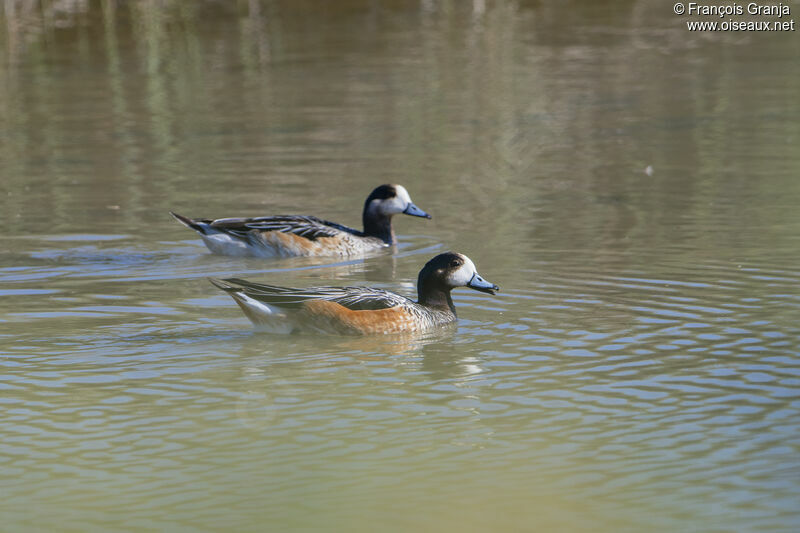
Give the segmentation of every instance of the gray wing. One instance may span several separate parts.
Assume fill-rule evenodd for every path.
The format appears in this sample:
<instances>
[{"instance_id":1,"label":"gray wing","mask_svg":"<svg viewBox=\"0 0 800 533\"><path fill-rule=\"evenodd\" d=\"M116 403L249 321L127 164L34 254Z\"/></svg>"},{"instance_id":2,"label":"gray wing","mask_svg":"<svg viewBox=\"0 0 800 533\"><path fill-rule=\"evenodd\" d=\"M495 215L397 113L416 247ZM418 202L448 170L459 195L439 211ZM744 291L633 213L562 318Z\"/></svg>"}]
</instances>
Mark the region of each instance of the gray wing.
<instances>
[{"instance_id":1,"label":"gray wing","mask_svg":"<svg viewBox=\"0 0 800 533\"><path fill-rule=\"evenodd\" d=\"M251 230L262 231L274 231L293 234L313 240L323 237L333 237L343 232L355 235L361 235L357 230L311 216L288 215L286 216L276 216L245 218L231 218L219 219L209 222L212 228L239 236L244 238Z\"/></svg>"},{"instance_id":2,"label":"gray wing","mask_svg":"<svg viewBox=\"0 0 800 533\"><path fill-rule=\"evenodd\" d=\"M234 278L224 280L210 279L213 284L225 291L242 293L254 299L280 307L298 307L307 301L320 299L335 302L351 310L378 310L413 303L409 298L396 293L380 289L367 287L326 287L292 288L260 284Z\"/></svg>"}]
</instances>

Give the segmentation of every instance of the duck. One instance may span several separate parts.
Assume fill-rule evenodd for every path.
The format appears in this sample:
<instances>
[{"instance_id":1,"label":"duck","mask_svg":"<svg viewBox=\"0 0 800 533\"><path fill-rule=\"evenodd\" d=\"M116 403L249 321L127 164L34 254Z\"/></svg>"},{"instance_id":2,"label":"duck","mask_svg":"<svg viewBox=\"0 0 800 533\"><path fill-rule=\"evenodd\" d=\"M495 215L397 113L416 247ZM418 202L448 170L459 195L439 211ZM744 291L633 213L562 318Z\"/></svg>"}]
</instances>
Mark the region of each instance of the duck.
<instances>
[{"instance_id":1,"label":"duck","mask_svg":"<svg viewBox=\"0 0 800 533\"><path fill-rule=\"evenodd\" d=\"M402 185L384 184L374 189L365 201L362 215L363 231L312 216L302 215L286 215L245 218L193 219L171 212L173 217L187 227L196 231L213 254L241 257L302 257L333 256L344 257L362 255L396 245L396 239L391 218L397 214L402 214L430 219L432 217L413 203L407 190Z\"/></svg>"},{"instance_id":2,"label":"duck","mask_svg":"<svg viewBox=\"0 0 800 533\"><path fill-rule=\"evenodd\" d=\"M464 287L495 295L500 288L479 275L473 262L464 253L448 252L438 255L427 262L419 273L417 284L417 302L394 292L372 287L323 287L295 288L256 283L236 278L222 279L208 278L211 283L231 296L257 329L274 333L315 333L345 335L366 335L421 332L456 322L457 316L451 293L453 288Z\"/></svg>"}]
</instances>

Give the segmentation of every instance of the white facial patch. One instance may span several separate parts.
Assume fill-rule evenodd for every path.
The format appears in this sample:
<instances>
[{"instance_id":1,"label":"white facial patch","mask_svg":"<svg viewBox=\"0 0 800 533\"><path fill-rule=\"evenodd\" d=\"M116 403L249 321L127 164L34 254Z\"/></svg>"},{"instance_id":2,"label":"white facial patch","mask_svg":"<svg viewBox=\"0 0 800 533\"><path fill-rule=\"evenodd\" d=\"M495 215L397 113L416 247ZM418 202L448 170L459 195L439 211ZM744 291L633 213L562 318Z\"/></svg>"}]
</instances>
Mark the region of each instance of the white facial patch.
<instances>
[{"instance_id":1,"label":"white facial patch","mask_svg":"<svg viewBox=\"0 0 800 533\"><path fill-rule=\"evenodd\" d=\"M407 191L403 186L395 185L396 194L393 198L385 199L376 199L371 202L372 208L385 215L393 215L403 213L411 201L410 197Z\"/></svg>"},{"instance_id":2,"label":"white facial patch","mask_svg":"<svg viewBox=\"0 0 800 533\"><path fill-rule=\"evenodd\" d=\"M453 272L450 272L446 279L449 285L453 287L457 287L466 286L472 278L477 272L473 262L467 257L461 254L458 254L464 262L463 265Z\"/></svg>"},{"instance_id":3,"label":"white facial patch","mask_svg":"<svg viewBox=\"0 0 800 533\"><path fill-rule=\"evenodd\" d=\"M407 206L411 201L410 195L404 187L400 185L394 185L397 192L397 198L403 201L403 203Z\"/></svg>"}]
</instances>

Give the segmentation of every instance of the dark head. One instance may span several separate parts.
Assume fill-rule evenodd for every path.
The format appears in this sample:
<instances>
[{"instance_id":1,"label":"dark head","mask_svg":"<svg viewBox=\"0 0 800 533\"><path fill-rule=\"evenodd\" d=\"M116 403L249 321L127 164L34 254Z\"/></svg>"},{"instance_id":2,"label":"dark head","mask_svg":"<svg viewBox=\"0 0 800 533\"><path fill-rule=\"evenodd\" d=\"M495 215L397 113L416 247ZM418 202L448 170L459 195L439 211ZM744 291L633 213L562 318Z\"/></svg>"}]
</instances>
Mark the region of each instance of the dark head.
<instances>
[{"instance_id":1,"label":"dark head","mask_svg":"<svg viewBox=\"0 0 800 533\"><path fill-rule=\"evenodd\" d=\"M499 290L498 286L484 280L478 273L472 261L465 255L453 252L446 252L435 257L428 262L419 273L418 282L418 291L419 303L433 307L449 307L451 312L456 313L449 293L453 288L465 286L483 292L494 294Z\"/></svg>"},{"instance_id":2,"label":"dark head","mask_svg":"<svg viewBox=\"0 0 800 533\"><path fill-rule=\"evenodd\" d=\"M380 185L370 194L365 203L363 213L364 234L379 238L388 244L393 244L395 240L390 218L396 214L404 214L431 219L431 216L416 206L411 200L407 191L402 185Z\"/></svg>"}]
</instances>

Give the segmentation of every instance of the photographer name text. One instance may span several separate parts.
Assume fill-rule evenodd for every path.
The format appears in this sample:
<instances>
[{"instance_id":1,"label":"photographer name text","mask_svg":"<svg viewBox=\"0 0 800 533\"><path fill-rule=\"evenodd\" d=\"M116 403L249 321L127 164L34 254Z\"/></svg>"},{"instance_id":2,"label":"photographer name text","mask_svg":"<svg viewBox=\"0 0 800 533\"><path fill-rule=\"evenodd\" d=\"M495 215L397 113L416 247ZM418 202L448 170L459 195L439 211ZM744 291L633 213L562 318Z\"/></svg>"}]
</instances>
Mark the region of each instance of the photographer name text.
<instances>
[{"instance_id":1,"label":"photographer name text","mask_svg":"<svg viewBox=\"0 0 800 533\"><path fill-rule=\"evenodd\" d=\"M678 2L673 5L673 10L676 15L691 17L707 17L718 18L723 20L690 20L686 21L688 31L769 31L773 32L796 31L794 19L788 19L791 15L791 8L788 4L780 3L767 4L758 2L720 4L693 2ZM759 17L763 20L725 20L729 17Z\"/></svg>"}]
</instances>

